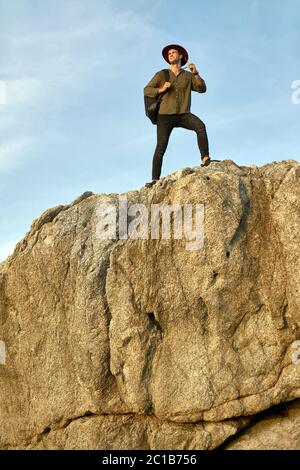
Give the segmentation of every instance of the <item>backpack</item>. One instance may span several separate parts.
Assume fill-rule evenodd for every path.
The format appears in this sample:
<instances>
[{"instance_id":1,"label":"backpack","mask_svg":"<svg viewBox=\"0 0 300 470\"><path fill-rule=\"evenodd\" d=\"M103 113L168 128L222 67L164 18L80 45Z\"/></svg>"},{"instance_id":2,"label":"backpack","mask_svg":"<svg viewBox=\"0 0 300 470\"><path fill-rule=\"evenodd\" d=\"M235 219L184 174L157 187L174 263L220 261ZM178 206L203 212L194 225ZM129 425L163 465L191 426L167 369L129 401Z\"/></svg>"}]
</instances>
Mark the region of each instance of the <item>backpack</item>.
<instances>
[{"instance_id":1,"label":"backpack","mask_svg":"<svg viewBox=\"0 0 300 470\"><path fill-rule=\"evenodd\" d=\"M162 99L163 93L162 93L157 96L157 97L153 98L153 97L144 96L145 111L146 115L151 121L153 124L157 124L158 114L160 103ZM168 68L163 70L164 73L165 81L170 81L170 77Z\"/></svg>"}]
</instances>

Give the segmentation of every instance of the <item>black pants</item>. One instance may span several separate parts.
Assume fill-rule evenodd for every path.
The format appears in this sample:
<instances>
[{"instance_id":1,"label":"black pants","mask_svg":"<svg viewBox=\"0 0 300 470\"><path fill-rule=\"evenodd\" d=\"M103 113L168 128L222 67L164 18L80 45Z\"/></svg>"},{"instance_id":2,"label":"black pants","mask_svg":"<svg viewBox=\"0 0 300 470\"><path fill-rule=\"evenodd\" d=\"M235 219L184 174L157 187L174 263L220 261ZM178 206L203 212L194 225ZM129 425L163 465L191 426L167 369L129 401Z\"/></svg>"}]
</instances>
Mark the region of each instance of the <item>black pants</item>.
<instances>
[{"instance_id":1,"label":"black pants","mask_svg":"<svg viewBox=\"0 0 300 470\"><path fill-rule=\"evenodd\" d=\"M160 179L163 156L167 148L170 135L174 127L180 127L195 131L197 134L198 145L202 158L209 155L208 141L205 124L196 116L191 113L184 113L186 114L158 115L157 128L157 144L153 158L152 173L152 179Z\"/></svg>"}]
</instances>

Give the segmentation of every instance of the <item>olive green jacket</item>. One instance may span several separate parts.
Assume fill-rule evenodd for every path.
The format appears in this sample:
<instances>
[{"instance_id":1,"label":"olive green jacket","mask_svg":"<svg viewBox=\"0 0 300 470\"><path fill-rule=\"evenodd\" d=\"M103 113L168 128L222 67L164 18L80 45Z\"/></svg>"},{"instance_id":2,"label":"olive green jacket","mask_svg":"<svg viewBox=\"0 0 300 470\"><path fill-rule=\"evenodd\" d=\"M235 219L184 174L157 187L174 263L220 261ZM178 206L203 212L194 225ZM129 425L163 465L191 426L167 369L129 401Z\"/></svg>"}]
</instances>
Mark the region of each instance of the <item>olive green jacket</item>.
<instances>
[{"instance_id":1,"label":"olive green jacket","mask_svg":"<svg viewBox=\"0 0 300 470\"><path fill-rule=\"evenodd\" d=\"M191 91L195 91L203 94L206 90L206 85L204 80L200 77L201 82L199 83L194 75L190 72L181 69L179 75L177 76L169 69L171 86L167 91L162 94L162 98L159 110L159 114L181 114L190 112L191 102ZM155 97L158 95L158 89L162 87L165 82L165 76L163 70L157 72L144 89L144 96Z\"/></svg>"}]
</instances>

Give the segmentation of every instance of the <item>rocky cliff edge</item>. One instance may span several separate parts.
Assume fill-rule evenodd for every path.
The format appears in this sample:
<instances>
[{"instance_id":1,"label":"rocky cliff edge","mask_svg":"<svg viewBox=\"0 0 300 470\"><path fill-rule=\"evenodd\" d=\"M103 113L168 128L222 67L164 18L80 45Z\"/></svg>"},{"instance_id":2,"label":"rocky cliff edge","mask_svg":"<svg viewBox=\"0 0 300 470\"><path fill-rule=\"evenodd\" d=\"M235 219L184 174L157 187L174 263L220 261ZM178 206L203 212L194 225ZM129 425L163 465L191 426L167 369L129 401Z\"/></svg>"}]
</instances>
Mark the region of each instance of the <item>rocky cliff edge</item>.
<instances>
[{"instance_id":1,"label":"rocky cliff edge","mask_svg":"<svg viewBox=\"0 0 300 470\"><path fill-rule=\"evenodd\" d=\"M0 383L0 448L5 449L197 449L300 448L300 164L291 160L269 164L259 168L240 166L228 160L202 168L185 168L163 179L151 189L144 188L120 195L85 193L71 204L51 208L34 221L29 231L10 257L0 265L0 336L1 346ZM133 238L119 233L115 239L100 237L99 222L103 205L120 210L120 198L129 205L140 204L138 215L156 205L202 207L203 243L199 249L188 249L184 237ZM129 210L127 223L134 222L133 214Z\"/></svg>"}]
</instances>

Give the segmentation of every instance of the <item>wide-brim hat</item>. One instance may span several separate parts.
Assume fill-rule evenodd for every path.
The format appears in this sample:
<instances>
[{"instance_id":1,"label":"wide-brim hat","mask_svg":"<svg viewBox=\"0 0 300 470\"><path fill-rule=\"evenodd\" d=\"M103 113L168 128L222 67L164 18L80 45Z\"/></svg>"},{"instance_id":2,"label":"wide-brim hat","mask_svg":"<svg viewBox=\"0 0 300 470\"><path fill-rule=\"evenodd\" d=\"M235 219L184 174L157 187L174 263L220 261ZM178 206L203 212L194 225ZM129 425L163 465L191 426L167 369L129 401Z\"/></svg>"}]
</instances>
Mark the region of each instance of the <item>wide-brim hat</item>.
<instances>
[{"instance_id":1,"label":"wide-brim hat","mask_svg":"<svg viewBox=\"0 0 300 470\"><path fill-rule=\"evenodd\" d=\"M162 51L162 54L165 60L169 63L168 54L168 53L170 49L174 49L178 50L178 51L182 57L181 61L181 65L185 65L187 63L188 59L188 54L186 50L181 46L179 45L172 44L164 47Z\"/></svg>"}]
</instances>

